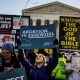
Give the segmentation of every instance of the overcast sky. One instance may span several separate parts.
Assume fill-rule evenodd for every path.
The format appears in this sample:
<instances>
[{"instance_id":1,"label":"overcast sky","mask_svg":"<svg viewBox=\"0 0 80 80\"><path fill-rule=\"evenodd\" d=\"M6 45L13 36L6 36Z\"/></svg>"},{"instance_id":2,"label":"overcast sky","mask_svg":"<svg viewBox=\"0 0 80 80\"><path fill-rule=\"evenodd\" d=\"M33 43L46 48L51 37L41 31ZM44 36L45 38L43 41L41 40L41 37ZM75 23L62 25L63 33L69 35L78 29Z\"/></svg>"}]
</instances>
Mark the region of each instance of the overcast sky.
<instances>
[{"instance_id":1,"label":"overcast sky","mask_svg":"<svg viewBox=\"0 0 80 80\"><path fill-rule=\"evenodd\" d=\"M58 1L72 6L76 7L80 9L80 0L0 0L0 14L8 14L17 15L21 15L21 13L22 15L21 10L24 9L31 7L40 5L53 2L56 1ZM28 2L28 3L27 4L27 2Z\"/></svg>"}]
</instances>

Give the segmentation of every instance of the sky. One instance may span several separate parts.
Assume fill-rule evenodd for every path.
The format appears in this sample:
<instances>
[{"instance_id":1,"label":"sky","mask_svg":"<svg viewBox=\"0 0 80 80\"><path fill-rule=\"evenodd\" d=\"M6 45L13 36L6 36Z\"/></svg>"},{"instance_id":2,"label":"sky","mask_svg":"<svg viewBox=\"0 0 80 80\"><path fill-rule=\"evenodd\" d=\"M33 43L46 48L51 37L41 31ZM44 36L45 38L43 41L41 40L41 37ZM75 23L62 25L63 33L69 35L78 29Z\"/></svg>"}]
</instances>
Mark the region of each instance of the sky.
<instances>
[{"instance_id":1,"label":"sky","mask_svg":"<svg viewBox=\"0 0 80 80\"><path fill-rule=\"evenodd\" d=\"M21 15L22 14L22 10L25 9L32 7L41 5L49 3L56 1L58 1L72 6L80 9L80 0L0 0L0 14L4 14L15 15Z\"/></svg>"}]
</instances>

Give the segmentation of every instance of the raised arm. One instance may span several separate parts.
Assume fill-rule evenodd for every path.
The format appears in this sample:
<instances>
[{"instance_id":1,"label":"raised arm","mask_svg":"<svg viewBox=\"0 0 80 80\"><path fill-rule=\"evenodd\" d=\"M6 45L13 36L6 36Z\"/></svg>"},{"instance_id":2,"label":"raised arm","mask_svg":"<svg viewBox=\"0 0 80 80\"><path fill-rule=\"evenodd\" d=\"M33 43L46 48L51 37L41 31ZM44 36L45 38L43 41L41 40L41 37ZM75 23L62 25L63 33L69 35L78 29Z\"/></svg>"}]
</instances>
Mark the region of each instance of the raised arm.
<instances>
[{"instance_id":1,"label":"raised arm","mask_svg":"<svg viewBox=\"0 0 80 80\"><path fill-rule=\"evenodd\" d=\"M50 72L57 66L58 62L58 53L57 48L54 48L53 50L52 59L50 59L48 64L47 67L49 72Z\"/></svg>"},{"instance_id":2,"label":"raised arm","mask_svg":"<svg viewBox=\"0 0 80 80\"><path fill-rule=\"evenodd\" d=\"M32 69L30 68L34 68L34 67L28 60L24 55L23 50L19 49L18 52L19 52L18 57L22 65L28 70Z\"/></svg>"}]
</instances>

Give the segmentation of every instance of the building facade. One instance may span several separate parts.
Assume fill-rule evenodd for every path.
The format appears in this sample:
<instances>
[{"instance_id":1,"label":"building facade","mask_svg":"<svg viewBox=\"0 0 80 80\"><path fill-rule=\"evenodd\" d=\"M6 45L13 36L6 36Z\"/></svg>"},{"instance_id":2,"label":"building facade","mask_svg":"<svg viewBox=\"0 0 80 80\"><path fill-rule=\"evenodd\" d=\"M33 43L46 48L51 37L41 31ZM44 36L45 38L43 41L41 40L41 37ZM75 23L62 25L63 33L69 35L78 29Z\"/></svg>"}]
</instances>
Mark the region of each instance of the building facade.
<instances>
[{"instance_id":1,"label":"building facade","mask_svg":"<svg viewBox=\"0 0 80 80\"><path fill-rule=\"evenodd\" d=\"M50 3L38 6L26 9L22 10L22 15L26 16L30 16L31 20L30 21L30 25L34 25L32 26L39 25L44 25L53 24L57 24L56 33L57 36L56 36L59 40L59 17L62 16L66 16L79 17L80 15L80 9L74 7L60 2L56 1L51 3Z\"/></svg>"}]
</instances>

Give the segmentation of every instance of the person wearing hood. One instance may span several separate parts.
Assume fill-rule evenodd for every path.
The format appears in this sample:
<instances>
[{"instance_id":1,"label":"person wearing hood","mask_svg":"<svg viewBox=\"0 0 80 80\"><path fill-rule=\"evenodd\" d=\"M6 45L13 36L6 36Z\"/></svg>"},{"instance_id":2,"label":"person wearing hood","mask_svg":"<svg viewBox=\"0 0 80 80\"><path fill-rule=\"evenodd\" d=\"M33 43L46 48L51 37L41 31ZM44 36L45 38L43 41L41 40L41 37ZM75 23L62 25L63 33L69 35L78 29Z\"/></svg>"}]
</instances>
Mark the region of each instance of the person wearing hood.
<instances>
[{"instance_id":1,"label":"person wearing hood","mask_svg":"<svg viewBox=\"0 0 80 80\"><path fill-rule=\"evenodd\" d=\"M58 62L58 53L56 48L54 48L53 58L49 60L51 61L48 62L48 65L45 57L45 56L43 52L38 52L40 53L36 54L35 64L33 65L30 63L28 59L24 57L23 50L19 50L19 59L21 62L24 67L25 65L25 68L27 72L28 80L51 80L51 73L52 71L56 66Z\"/></svg>"},{"instance_id":2,"label":"person wearing hood","mask_svg":"<svg viewBox=\"0 0 80 80\"><path fill-rule=\"evenodd\" d=\"M51 74L52 77L55 77L56 80L66 80L66 76L67 78L65 68L66 63L66 59L64 54L62 53L59 58L58 60L58 64L57 65L53 70ZM61 55L62 55L62 56L61 57Z\"/></svg>"}]
</instances>

